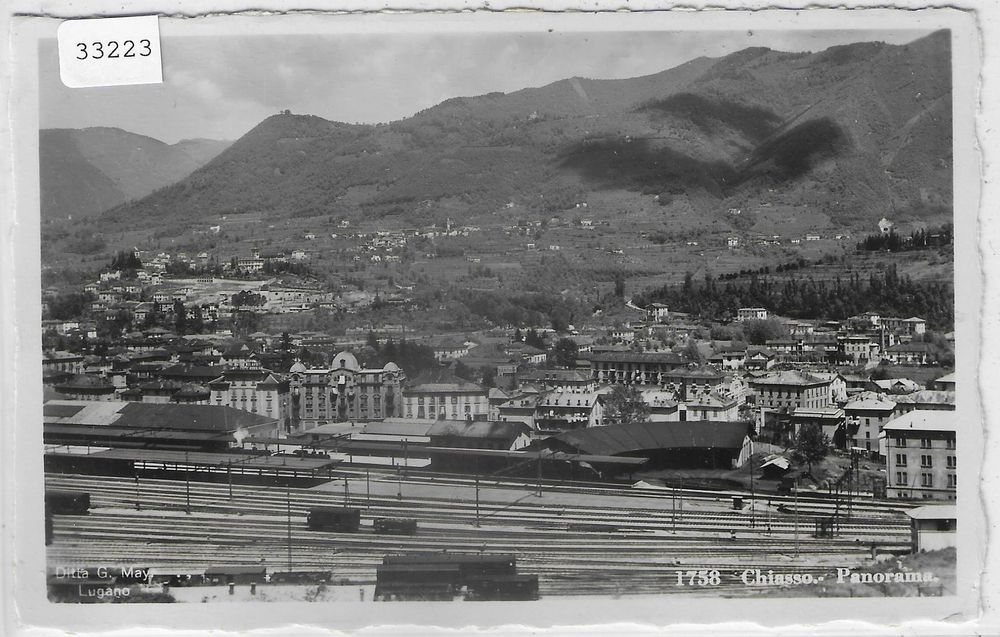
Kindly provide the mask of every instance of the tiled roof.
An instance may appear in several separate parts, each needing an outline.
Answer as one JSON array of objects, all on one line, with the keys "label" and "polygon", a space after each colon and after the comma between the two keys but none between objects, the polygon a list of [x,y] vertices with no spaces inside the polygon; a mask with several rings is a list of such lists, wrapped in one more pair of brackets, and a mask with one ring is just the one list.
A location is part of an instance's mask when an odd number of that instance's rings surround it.
[{"label": "tiled roof", "polygon": [[944,390],[922,390],[917,392],[905,395],[895,396],[894,399],[897,403],[916,404],[940,404],[955,405],[955,392]]},{"label": "tiled roof", "polygon": [[807,386],[829,384],[830,380],[816,377],[806,372],[795,370],[782,370],[784,371],[773,372],[761,377],[753,379],[750,383],[760,385],[780,385]]}]

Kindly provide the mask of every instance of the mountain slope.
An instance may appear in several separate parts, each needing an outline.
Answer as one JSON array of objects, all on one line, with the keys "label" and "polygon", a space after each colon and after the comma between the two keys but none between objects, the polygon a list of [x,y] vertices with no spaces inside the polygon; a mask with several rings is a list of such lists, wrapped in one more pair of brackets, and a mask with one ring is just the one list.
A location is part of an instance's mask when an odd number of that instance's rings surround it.
[{"label": "mountain slope", "polygon": [[40,166],[42,219],[86,217],[131,200],[141,199],[156,190],[185,177],[222,151],[229,143],[213,140],[184,140],[171,146],[155,139],[115,128],[97,127],[82,129],[48,129],[40,131]]},{"label": "mountain slope", "polygon": [[125,202],[126,197],[116,183],[90,162],[81,152],[71,130],[43,130],[40,134],[39,156],[40,166],[40,200],[42,221],[60,218],[89,216]]},{"label": "mountain slope", "polygon": [[[951,214],[951,93],[949,35],[941,31],[905,46],[861,42],[814,53],[789,53],[760,48],[747,49],[719,59],[700,58],[661,73],[624,80],[567,79],[542,87],[449,100],[393,124],[373,126],[341,124],[310,116],[283,114],[268,118],[218,156],[186,178],[146,198],[108,212],[106,221],[125,224],[172,223],[206,215],[257,212],[269,217],[323,215],[362,219],[397,216],[415,224],[437,220],[434,214],[473,219],[498,214],[509,201],[541,216],[569,208],[596,192],[615,192],[624,210],[655,193],[666,212],[724,217],[726,208],[776,204],[821,213],[836,226],[866,225],[883,215],[924,218]],[[595,217],[618,215],[616,210],[591,210]]]}]

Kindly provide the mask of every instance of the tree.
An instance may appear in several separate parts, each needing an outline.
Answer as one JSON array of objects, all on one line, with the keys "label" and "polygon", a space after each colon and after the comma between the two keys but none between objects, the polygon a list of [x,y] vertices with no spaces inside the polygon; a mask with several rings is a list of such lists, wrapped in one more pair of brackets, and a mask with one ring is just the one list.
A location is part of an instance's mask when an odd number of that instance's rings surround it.
[{"label": "tree", "polygon": [[743,331],[749,343],[755,345],[763,345],[769,340],[773,340],[783,338],[788,336],[788,330],[783,324],[776,320],[772,319],[764,320],[750,320],[743,323]]},{"label": "tree", "polygon": [[482,376],[482,385],[486,388],[492,388],[496,386],[497,367],[488,366],[481,368]]},{"label": "tree", "polygon": [[557,332],[564,332],[568,330],[570,322],[572,320],[572,315],[568,308],[562,305],[554,307],[550,313],[550,322],[553,329]]},{"label": "tree", "polygon": [[173,309],[175,324],[175,330],[178,335],[183,335],[186,333],[187,323],[187,312],[184,303],[179,300],[174,300]]},{"label": "tree", "polygon": [[648,422],[649,416],[649,406],[643,401],[640,391],[636,386],[617,384],[612,387],[611,393],[607,394],[604,400],[604,419],[606,424],[617,425],[623,425]]},{"label": "tree", "polygon": [[200,334],[204,329],[204,316],[203,311],[200,305],[194,305],[192,311],[193,315],[188,323],[187,328],[188,332],[194,334]]},{"label": "tree", "polygon": [[625,295],[625,285],[624,276],[621,272],[617,272],[614,277],[614,294],[616,298],[624,299]]},{"label": "tree", "polygon": [[245,290],[232,295],[232,304],[234,307],[251,306],[263,306],[266,302],[264,295]]},{"label": "tree", "polygon": [[823,432],[821,426],[814,424],[806,424],[801,426],[795,438],[793,451],[796,461],[807,463],[807,474],[811,476],[813,464],[823,460],[828,454],[830,450],[830,440]]},{"label": "tree", "polygon": [[698,346],[698,342],[694,337],[688,339],[688,340],[683,353],[684,357],[693,362],[700,363],[703,361],[703,356]]},{"label": "tree", "polygon": [[870,376],[870,380],[874,381],[877,380],[884,380],[889,379],[893,377],[892,372],[884,365],[880,365],[871,372]]},{"label": "tree", "polygon": [[476,379],[476,372],[459,360],[456,360],[453,367],[453,372],[457,377],[474,382]]},{"label": "tree", "polygon": [[84,292],[70,292],[56,295],[48,300],[48,316],[53,319],[65,320],[79,317],[83,315],[92,298],[91,294]]},{"label": "tree", "polygon": [[539,335],[535,329],[530,329],[525,336],[524,342],[528,345],[541,349],[545,349],[545,340]]},{"label": "tree", "polygon": [[138,256],[132,251],[119,251],[113,257],[108,270],[115,271],[122,271],[127,273],[131,276],[134,276],[135,271],[142,267],[142,263]]},{"label": "tree", "polygon": [[579,349],[577,343],[573,339],[567,338],[560,338],[556,343],[549,355],[549,359],[551,363],[558,366],[569,367],[573,366],[577,358]]}]

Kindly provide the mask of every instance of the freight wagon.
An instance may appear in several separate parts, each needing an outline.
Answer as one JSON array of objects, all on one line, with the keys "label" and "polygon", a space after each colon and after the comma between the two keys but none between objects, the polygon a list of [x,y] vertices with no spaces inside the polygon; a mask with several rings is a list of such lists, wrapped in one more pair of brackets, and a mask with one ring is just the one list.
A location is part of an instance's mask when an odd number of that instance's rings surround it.
[{"label": "freight wagon", "polygon": [[525,575],[516,573],[516,561],[513,555],[491,555],[436,553],[411,555],[385,556],[383,564],[377,567],[375,597],[376,601],[415,601],[448,600],[460,598],[471,601],[504,600],[538,600],[538,575]]},{"label": "freight wagon", "polygon": [[417,530],[417,521],[414,519],[392,518],[376,518],[373,523],[374,533],[383,534],[410,535],[415,535]]},{"label": "freight wagon", "polygon": [[90,495],[86,492],[55,490],[45,490],[45,508],[47,512],[51,514],[72,515],[84,515],[89,512],[90,504]]},{"label": "freight wagon", "polygon": [[310,530],[328,531],[350,533],[357,532],[360,525],[360,510],[355,509],[331,507],[317,507],[309,509],[307,516],[307,525]]}]

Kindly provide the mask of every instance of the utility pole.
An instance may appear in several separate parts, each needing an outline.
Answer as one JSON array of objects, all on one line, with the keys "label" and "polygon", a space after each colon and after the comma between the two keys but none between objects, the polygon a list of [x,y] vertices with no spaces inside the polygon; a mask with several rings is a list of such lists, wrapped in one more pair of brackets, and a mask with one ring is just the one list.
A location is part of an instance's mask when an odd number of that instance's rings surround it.
[{"label": "utility pole", "polygon": [[135,482],[136,498],[135,507],[137,511],[141,510],[140,495],[140,488],[139,477],[137,473],[134,477]]},{"label": "utility pole", "polygon": [[537,489],[536,496],[541,498],[542,494],[542,450],[540,449],[537,456]]},{"label": "utility pole", "polygon": [[852,493],[854,486],[854,480],[856,461],[856,454],[853,447],[850,452],[850,467],[848,470],[847,506],[847,518],[850,522],[852,515],[853,498]]},{"label": "utility pole", "polygon": [[837,535],[839,535],[840,517],[840,486],[839,482],[832,487],[835,491],[835,509],[836,531]]},{"label": "utility pole", "polygon": [[672,506],[671,513],[672,511],[671,520],[671,534],[676,534],[676,486],[671,489],[671,500]]},{"label": "utility pole", "polygon": [[185,451],[185,480],[186,502],[185,514],[191,514],[190,495],[190,489],[189,466],[188,458],[189,456],[188,451]]},{"label": "utility pole", "polygon": [[794,514],[794,538],[795,556],[798,557],[799,551],[799,513],[797,505],[798,501],[797,497],[798,495],[798,479],[796,478],[793,484],[794,504],[795,513]]},{"label": "utility pole", "polygon": [[371,498],[370,483],[370,468],[366,466],[366,508],[370,508],[371,504],[370,500]]},{"label": "utility pole", "polygon": [[478,470],[475,479],[475,524],[476,528],[480,528],[480,496],[479,477]]},{"label": "utility pole", "polygon": [[287,523],[287,558],[289,573],[292,569],[292,532],[291,519],[290,496],[290,487],[286,482],[286,501]]},{"label": "utility pole", "polygon": [[755,528],[755,512],[754,499],[755,495],[754,488],[754,477],[753,454],[753,441],[751,438],[750,443],[750,454],[748,459],[750,474],[750,497],[751,519],[751,528]]},{"label": "utility pole", "polygon": [[228,495],[230,502],[233,498],[232,479],[231,468],[232,462],[230,459],[227,463],[227,468],[228,490]]},{"label": "utility pole", "polygon": [[397,499],[402,500],[402,486],[401,468],[397,465],[397,485],[398,489],[397,494]]}]

